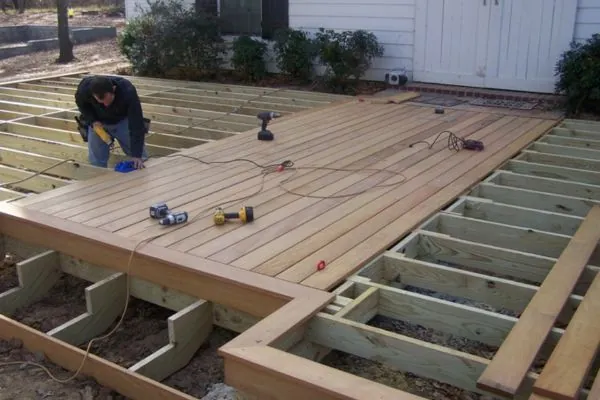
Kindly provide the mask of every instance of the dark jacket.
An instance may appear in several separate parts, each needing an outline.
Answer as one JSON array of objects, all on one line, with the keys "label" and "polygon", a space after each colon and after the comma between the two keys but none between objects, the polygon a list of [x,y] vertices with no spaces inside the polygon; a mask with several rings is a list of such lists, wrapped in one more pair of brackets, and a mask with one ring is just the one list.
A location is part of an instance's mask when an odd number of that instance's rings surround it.
[{"label": "dark jacket", "polygon": [[144,122],[141,104],[136,90],[133,84],[129,81],[120,77],[109,77],[112,81],[115,88],[115,98],[111,105],[107,107],[96,101],[91,92],[90,85],[92,77],[86,77],[80,82],[75,95],[75,100],[83,119],[86,123],[91,124],[96,121],[106,125],[115,124],[121,121],[125,118],[128,118],[130,138],[131,156],[138,158],[142,157],[146,128]]}]

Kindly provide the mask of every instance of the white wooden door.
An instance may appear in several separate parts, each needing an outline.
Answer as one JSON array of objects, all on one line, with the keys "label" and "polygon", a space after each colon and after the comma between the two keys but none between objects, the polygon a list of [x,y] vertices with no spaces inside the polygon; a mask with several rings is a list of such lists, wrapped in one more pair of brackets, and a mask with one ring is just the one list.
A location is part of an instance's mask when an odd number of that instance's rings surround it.
[{"label": "white wooden door", "polygon": [[578,0],[488,0],[499,4],[491,7],[485,87],[549,93],[554,91],[556,79],[555,67],[562,53],[569,48],[569,44],[573,40]]},{"label": "white wooden door", "polygon": [[413,79],[416,81],[480,87],[484,86],[490,13],[489,1],[495,0],[416,0],[415,27],[415,39],[413,65]]},{"label": "white wooden door", "polygon": [[413,77],[414,81],[514,90],[553,93],[555,83],[554,68],[561,53],[568,48],[573,36],[578,0],[416,0],[415,39]]}]

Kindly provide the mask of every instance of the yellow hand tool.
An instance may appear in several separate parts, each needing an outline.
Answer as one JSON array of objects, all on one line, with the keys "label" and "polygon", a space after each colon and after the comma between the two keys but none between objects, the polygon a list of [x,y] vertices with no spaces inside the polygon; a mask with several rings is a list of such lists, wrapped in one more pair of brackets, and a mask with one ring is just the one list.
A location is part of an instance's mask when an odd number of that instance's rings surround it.
[{"label": "yellow hand tool", "polygon": [[97,127],[93,127],[94,132],[107,144],[109,145],[113,142],[111,137],[102,126],[95,126]]},{"label": "yellow hand tool", "polygon": [[254,220],[253,207],[242,207],[238,213],[225,213],[221,208],[217,208],[217,209],[213,217],[214,223],[217,225],[221,225],[225,224],[226,220],[231,219],[240,219],[241,223],[251,222]]},{"label": "yellow hand tool", "polygon": [[[79,132],[84,142],[88,142],[88,125],[84,123],[80,117],[74,117],[77,123]],[[93,128],[94,132],[107,144],[109,145],[112,143],[112,139],[110,136],[102,126],[97,127],[99,128]]]}]

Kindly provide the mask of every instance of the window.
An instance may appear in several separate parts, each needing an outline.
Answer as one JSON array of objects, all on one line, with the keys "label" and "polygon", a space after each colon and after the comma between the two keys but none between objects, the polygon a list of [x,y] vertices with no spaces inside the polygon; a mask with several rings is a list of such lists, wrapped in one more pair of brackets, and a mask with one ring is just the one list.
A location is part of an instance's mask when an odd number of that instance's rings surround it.
[{"label": "window", "polygon": [[289,27],[288,0],[196,0],[196,7],[213,15],[218,15],[222,23],[222,33],[226,35],[242,35],[259,36],[266,39],[271,39],[274,33],[277,29]]}]

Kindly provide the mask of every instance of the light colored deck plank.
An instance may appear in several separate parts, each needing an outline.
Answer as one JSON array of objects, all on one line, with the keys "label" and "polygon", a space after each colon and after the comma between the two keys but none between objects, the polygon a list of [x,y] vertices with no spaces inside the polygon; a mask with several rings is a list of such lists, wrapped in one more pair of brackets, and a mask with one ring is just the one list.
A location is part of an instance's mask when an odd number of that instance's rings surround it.
[{"label": "light colored deck plank", "polygon": [[[55,216],[138,240],[154,238],[153,244],[181,252],[188,252],[244,269],[326,290],[360,267],[375,254],[453,198],[459,195],[555,124],[552,120],[510,116],[500,114],[450,109],[443,115],[434,114],[432,109],[408,103],[389,105],[350,101],[275,121],[270,127],[276,135],[276,141],[264,143],[255,139],[258,128],[183,151],[182,155],[190,155],[210,162],[245,158],[264,165],[291,159],[299,169],[285,187],[305,194],[330,195],[349,194],[365,189],[366,193],[330,199],[312,198],[288,193],[277,185],[288,173],[267,176],[262,192],[251,197],[261,186],[260,169],[248,163],[206,165],[187,158],[164,158],[142,171],[99,177],[56,190],[54,194],[24,206]],[[202,216],[177,229],[165,229],[148,216],[149,205],[164,200],[172,209],[187,211],[190,217]],[[456,152],[447,148],[447,137],[442,137],[432,150],[425,143],[409,147],[410,143],[420,140],[432,141],[443,130],[449,130],[460,136],[483,140],[487,147],[483,153]],[[241,205],[255,206],[256,219],[253,223],[244,225],[234,221],[223,226],[213,226],[212,211],[220,204],[228,211],[237,211]],[[405,176],[407,180],[399,185],[370,189],[375,182],[393,183],[401,180],[401,176],[369,171],[368,168],[388,168]],[[337,172],[324,169],[301,169],[304,165],[364,170],[359,173]],[[327,262],[325,270],[316,272],[316,263],[321,259]],[[238,198],[251,195],[246,201]]]},{"label": "light colored deck plank", "polygon": [[[337,160],[343,164],[335,164],[340,167],[362,158],[366,158],[364,151],[360,154],[362,149],[357,144],[368,144],[363,142],[359,132],[353,139],[349,134],[346,141],[338,144],[338,151],[334,151],[327,157],[323,158],[320,154],[315,152],[316,147],[307,149],[303,152],[304,158],[294,158],[295,162],[308,164],[330,162],[332,166]],[[254,207],[258,207],[263,210],[274,210],[297,199],[297,196],[287,194],[276,185],[282,179],[275,177],[267,180],[262,192],[248,200]],[[308,174],[302,172],[298,173],[289,187],[295,187],[305,184],[317,186],[334,182],[336,177],[331,175],[330,171],[312,171]],[[193,234],[197,236],[204,229],[213,227],[212,219],[206,219],[194,223],[195,226],[190,225],[189,229],[181,229],[175,234],[166,236],[156,241],[162,245],[169,245],[186,238]],[[237,199],[256,191],[258,185],[254,184],[244,192],[235,193],[235,187],[232,187],[233,192],[223,199],[229,209],[234,207],[239,208],[239,202],[232,202],[232,199]],[[212,202],[208,199],[199,199],[185,205],[195,213],[202,209],[206,209]],[[387,138],[397,142],[401,136],[392,130],[391,133],[370,139],[378,140],[383,149]],[[220,227],[218,232],[227,232],[235,227],[228,225]],[[193,244],[185,249],[193,248],[196,239],[190,239]],[[410,125],[410,118],[405,122]]]},{"label": "light colored deck plank", "polygon": [[[333,287],[346,276],[367,263],[374,255],[388,247],[400,237],[407,233],[421,221],[441,208],[452,199],[458,196],[496,167],[531,141],[535,139],[553,125],[554,121],[549,120],[544,122],[536,121],[537,125],[530,129],[525,129],[524,133],[520,136],[505,135],[501,141],[502,145],[492,154],[469,155],[470,160],[477,158],[480,162],[463,173],[456,172],[457,178],[450,181],[447,176],[441,177],[434,182],[411,194],[412,201],[395,202],[394,208],[406,207],[404,213],[398,218],[391,220],[389,215],[381,213],[375,217],[379,220],[386,220],[386,225],[376,231],[367,238],[363,232],[361,241],[340,257],[331,262],[325,270],[317,271],[312,262],[306,264],[306,269],[312,273],[300,283],[304,285],[326,289]],[[353,232],[358,232],[374,225],[374,221],[369,221],[354,228]],[[349,239],[346,235],[338,238],[337,243],[342,243]]]},{"label": "light colored deck plank", "polygon": [[[229,177],[237,177],[236,182],[241,184],[244,179],[248,179],[253,176],[260,175],[261,171],[252,165],[244,162],[230,164],[206,165],[193,160],[183,179],[179,179],[179,176],[173,176],[170,182],[164,186],[157,185],[155,176],[150,175],[146,181],[148,190],[138,196],[129,198],[120,204],[120,208],[109,213],[109,208],[99,208],[94,204],[89,204],[91,211],[80,214],[71,219],[77,222],[85,222],[93,226],[101,226],[128,214],[147,208],[140,204],[140,200],[146,201],[151,204],[157,201],[166,201],[176,191],[180,193],[190,189],[195,186],[203,187],[216,182],[220,182]],[[333,144],[328,142],[336,136],[320,132],[314,136],[312,141],[302,137],[295,136],[291,131],[292,137],[297,139],[288,147],[284,143],[275,150],[267,152],[267,158],[260,157],[260,151],[264,144],[260,143],[255,147],[249,146],[256,150],[248,155],[243,154],[239,156],[229,149],[219,153],[223,157],[216,160],[228,160],[245,157],[262,164],[280,163],[287,158],[294,157],[293,151],[302,150],[307,153],[312,153],[322,147],[324,151]],[[202,157],[202,160],[215,161],[216,154],[212,156]],[[158,173],[164,173],[169,176],[168,172],[161,169],[155,168]],[[288,148],[293,153],[285,153]],[[375,114],[372,118],[376,119],[379,115]],[[285,133],[279,133],[283,139]],[[194,186],[185,186],[194,182]],[[305,146],[298,146],[301,141]],[[219,189],[218,185],[213,191]]]}]

